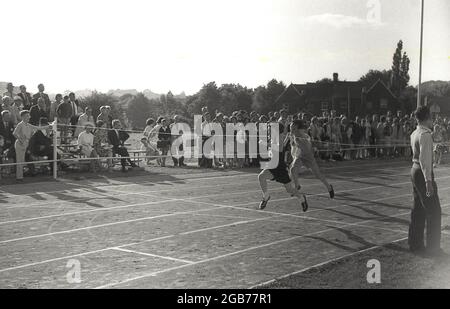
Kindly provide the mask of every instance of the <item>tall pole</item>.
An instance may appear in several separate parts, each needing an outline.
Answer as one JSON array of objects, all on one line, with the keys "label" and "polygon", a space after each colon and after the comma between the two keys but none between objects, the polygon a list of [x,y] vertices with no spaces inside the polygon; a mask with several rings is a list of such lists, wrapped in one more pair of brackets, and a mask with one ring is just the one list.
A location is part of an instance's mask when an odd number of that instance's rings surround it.
[{"label": "tall pole", "polygon": [[423,27],[424,21],[423,23],[424,17],[424,0],[421,0],[421,19],[420,38],[420,46],[419,65],[419,81],[417,93],[417,107],[421,106],[421,91],[422,73],[422,59],[423,39]]},{"label": "tall pole", "polygon": [[56,181],[57,177],[57,117],[55,117],[53,124],[53,177]]}]

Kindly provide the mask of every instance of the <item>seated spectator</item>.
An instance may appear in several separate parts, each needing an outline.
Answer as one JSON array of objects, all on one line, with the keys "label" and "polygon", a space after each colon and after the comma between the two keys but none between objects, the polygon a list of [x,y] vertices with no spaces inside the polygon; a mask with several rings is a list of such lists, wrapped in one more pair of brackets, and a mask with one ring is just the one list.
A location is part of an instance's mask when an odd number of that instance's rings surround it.
[{"label": "seated spectator", "polygon": [[[86,107],[85,110],[85,112],[78,117],[78,120],[74,135],[77,138],[87,123],[94,123],[94,118],[92,114],[92,108],[90,107]],[[104,121],[103,123],[106,125],[106,124]]]},{"label": "seated spectator", "polygon": [[2,101],[2,110],[6,110],[9,111],[10,115],[10,120],[13,125],[14,126],[18,124],[21,120],[20,116],[20,112],[19,110],[10,97],[6,96],[3,96]]},{"label": "seated spectator", "polygon": [[70,122],[70,118],[72,114],[72,108],[69,102],[69,98],[68,96],[64,96],[63,101],[58,106],[56,110],[56,114],[58,118],[58,128],[61,132],[61,138],[63,139],[67,138],[69,130]]},{"label": "seated spectator", "polygon": [[[52,145],[53,143],[51,133],[52,135],[52,129],[48,122],[47,118],[41,118],[39,122],[41,129],[35,132],[30,139],[28,149],[30,156],[32,160],[54,160],[54,150]],[[59,163],[59,166],[63,169],[68,166],[62,163]],[[53,161],[49,165],[51,172],[53,169]],[[39,159],[40,156],[43,159]],[[59,155],[57,157],[59,160]]]},{"label": "seated spectator", "polygon": [[50,137],[51,129],[48,125],[49,125],[47,118],[40,118],[39,124],[41,127],[46,126],[44,129],[38,130],[34,133],[30,139],[28,149],[32,155],[33,159],[37,160],[37,157],[46,157],[52,160],[53,158],[53,152],[52,141]]},{"label": "seated spectator", "polygon": [[23,101],[20,96],[18,96],[16,95],[13,99],[14,104],[17,108],[19,112],[19,118],[20,116],[20,111],[24,109],[23,106]]},{"label": "seated spectator", "polygon": [[[98,157],[98,155],[95,150],[94,147],[94,137],[93,132],[94,126],[92,123],[88,123],[85,125],[85,129],[78,137],[78,145],[80,150],[82,154],[89,158],[94,158]],[[96,172],[96,167],[99,163],[95,160],[91,160],[91,171]]]},{"label": "seated spectator", "polygon": [[99,156],[101,157],[105,157],[110,158],[107,161],[108,171],[112,171],[113,163],[111,158],[113,155],[112,150],[112,146],[110,145],[108,137],[108,133],[106,124],[102,121],[98,121],[97,124],[97,129],[94,134],[94,138],[93,143],[94,149]]},{"label": "seated spectator", "polygon": [[37,104],[31,107],[30,112],[30,121],[29,121],[31,125],[37,126],[39,123],[40,118],[49,118],[49,114],[46,109],[46,104],[44,99],[42,98],[38,98],[37,100]]},{"label": "seated spectator", "polygon": [[0,134],[3,138],[4,144],[2,148],[2,153],[6,155],[6,157],[10,158],[11,159],[15,159],[15,152],[14,148],[15,138],[13,134],[14,130],[14,127],[10,120],[10,112],[6,110],[1,112],[0,130]]},{"label": "seated spectator", "polygon": [[130,160],[128,151],[124,145],[125,141],[129,139],[129,134],[123,130],[121,125],[120,120],[116,119],[112,121],[113,129],[108,131],[108,138],[110,143],[113,147],[112,150],[114,155],[118,155],[124,157],[128,157],[127,159],[123,158],[121,161],[122,168],[122,172],[126,172],[126,166],[127,160],[132,167],[138,167]]},{"label": "seated spectator", "polygon": [[91,123],[87,123],[84,130],[82,131],[78,137],[78,145],[81,152],[81,153],[87,157],[91,157],[93,152],[94,152],[93,144],[94,134],[93,136],[94,125]]}]

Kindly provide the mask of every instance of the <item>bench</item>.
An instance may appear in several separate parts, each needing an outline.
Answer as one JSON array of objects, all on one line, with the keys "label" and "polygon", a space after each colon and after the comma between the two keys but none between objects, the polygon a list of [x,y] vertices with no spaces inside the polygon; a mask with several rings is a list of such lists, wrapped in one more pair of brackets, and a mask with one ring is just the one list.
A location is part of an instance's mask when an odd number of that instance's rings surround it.
[{"label": "bench", "polygon": [[145,161],[146,161],[145,154],[146,156],[146,152],[145,150],[135,149],[131,149],[127,151],[132,158],[131,161],[139,166],[140,166],[140,162]]}]

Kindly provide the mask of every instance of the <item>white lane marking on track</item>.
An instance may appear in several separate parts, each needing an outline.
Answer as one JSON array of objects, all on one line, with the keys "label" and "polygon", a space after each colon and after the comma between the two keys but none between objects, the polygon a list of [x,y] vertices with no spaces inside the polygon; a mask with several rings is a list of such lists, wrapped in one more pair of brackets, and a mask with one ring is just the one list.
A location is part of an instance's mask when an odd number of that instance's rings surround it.
[{"label": "white lane marking on track", "polygon": [[406,238],[404,237],[391,242],[386,244],[378,245],[374,246],[347,254],[316,264],[302,269],[297,271],[292,272],[278,277],[249,287],[248,289],[256,289],[269,284],[273,283],[278,280],[281,280],[291,276],[299,274],[321,266],[347,258],[355,255],[373,250],[389,244],[395,243],[407,239],[407,236]]},{"label": "white lane marking on track", "polygon": [[193,261],[183,260],[185,259],[180,259],[169,257],[158,255],[148,253],[132,250],[122,248],[118,247],[113,247],[112,250],[120,251],[130,253],[152,257],[163,259],[170,260],[183,263],[184,264],[190,264],[194,263]]},{"label": "white lane marking on track", "polygon": [[[132,246],[137,245],[144,243],[152,242],[171,238],[175,237],[180,234],[172,234],[174,235],[169,235],[161,237],[146,240],[142,241],[125,244],[118,246],[110,247],[102,249],[76,254],[60,257],[32,263],[11,267],[3,269],[0,269],[0,272],[4,272],[14,270],[30,267],[53,262],[56,261],[64,260],[75,257],[80,257],[110,250],[113,248],[119,248]],[[236,223],[229,223],[231,224],[220,225],[215,228],[221,228],[223,227],[236,225]],[[191,233],[195,233],[196,231],[200,232],[206,229],[201,229],[185,232],[182,234]],[[261,221],[261,218],[253,220],[254,221]],[[266,219],[272,219],[277,216],[273,216]],[[243,221],[241,222],[251,223],[252,221]],[[398,215],[399,216],[404,215],[410,212]],[[366,221],[372,221],[372,219]],[[391,217],[396,217],[394,216],[388,216]],[[360,221],[356,223],[361,223]]]},{"label": "white lane marking on track", "polygon": [[[96,228],[126,223],[141,221],[170,216],[173,216],[195,212],[198,211],[192,211],[188,212],[177,212],[169,214],[160,215],[156,216],[152,216],[134,219],[114,222],[91,226],[80,228],[72,229],[49,233],[35,235],[11,239],[5,240],[0,241],[0,244],[8,243],[13,242],[44,237],[63,234]],[[203,202],[197,201],[199,203],[205,204],[216,207],[221,208],[231,208],[242,209],[241,205],[233,206],[225,205],[214,203]],[[368,187],[358,188],[340,191],[338,192],[348,192],[371,189],[374,188],[375,187]],[[321,208],[320,210],[332,209],[338,207],[349,206],[349,204],[339,204],[339,205],[326,208]],[[180,201],[189,202],[192,198],[186,199],[178,199],[166,200],[169,201]],[[365,201],[360,203],[375,202],[381,199],[376,199],[374,200]],[[292,216],[299,217],[294,215],[288,214],[283,214],[283,216]],[[266,213],[272,213],[278,215],[280,213],[266,211]],[[228,193],[226,194],[222,194],[218,195],[231,195],[235,193]],[[316,194],[312,196],[318,196],[324,194]],[[443,178],[450,178],[450,176],[442,177]],[[402,184],[409,184],[409,182],[406,182]],[[205,210],[201,209],[200,212]],[[399,183],[392,185],[398,185]],[[242,193],[248,193],[247,191]],[[195,198],[201,198],[200,196]],[[319,212],[319,209],[315,210]],[[374,186],[379,187],[381,186]]]},{"label": "white lane marking on track", "polygon": [[[370,247],[362,250],[357,251],[338,257],[307,267],[300,270],[289,273],[267,281],[265,282],[259,283],[248,288],[253,289],[260,288],[264,286],[289,277],[295,275],[306,272],[312,269],[320,267],[330,263],[336,262],[352,256],[377,249],[382,247],[388,245],[403,241],[408,239],[408,237],[404,237],[387,243]],[[390,231],[395,232],[407,233],[409,232],[398,230],[392,230]],[[443,234],[450,235],[446,232],[442,231]],[[359,225],[365,227],[370,227],[365,225]],[[389,228],[385,230],[390,230]]]},{"label": "white lane marking on track", "polygon": [[[149,204],[156,204],[159,202],[149,202],[147,203],[140,203],[128,205],[109,207],[85,210],[80,211],[76,212],[70,212],[59,214],[28,218],[15,220],[1,221],[0,225],[5,224],[15,223],[36,220],[59,217],[79,214],[103,211],[107,211],[126,208],[141,206]],[[173,199],[167,198],[160,202],[165,202],[179,200],[192,200],[200,198],[204,198],[209,197],[227,195],[235,195],[247,193],[257,192],[261,191],[258,188],[257,190],[237,192],[212,194],[200,196],[181,199]],[[121,194],[111,195],[112,196],[116,196],[133,194],[143,196],[150,196],[160,198],[165,198],[156,195],[151,195],[151,191],[144,192],[138,193],[128,193],[117,191]],[[312,184],[307,184],[303,186],[306,187],[321,186],[323,183],[316,183]],[[285,189],[279,188],[271,189],[269,191],[282,191]],[[410,182],[404,182],[400,183],[392,184],[393,185],[400,185],[407,184]],[[310,196],[319,196],[326,195],[326,193],[319,194],[308,195]],[[383,186],[362,187],[365,188],[370,189]],[[273,201],[289,200],[291,198],[286,198],[284,199],[278,199]],[[372,177],[361,178],[358,180],[374,178]],[[347,182],[347,180],[334,182],[336,183]],[[450,178],[450,176],[446,177],[437,178],[435,179],[439,179]],[[214,187],[218,186],[222,187],[225,186],[221,184],[219,185],[214,185]],[[339,191],[340,192],[352,192],[347,190]],[[18,206],[21,207],[27,207],[26,205],[24,206]],[[234,186],[235,184],[229,184]]]},{"label": "white lane marking on track", "polygon": [[159,215],[140,218],[128,220],[113,222],[85,227],[67,230],[60,231],[56,232],[41,234],[18,238],[5,240],[0,241],[0,244],[10,243],[12,242],[39,238],[49,236],[64,234],[75,232],[97,228],[105,227],[120,224],[129,223],[148,220],[161,218],[192,213],[216,209],[221,207],[214,206],[214,207],[205,208],[191,211],[178,212],[174,213]]},{"label": "white lane marking on track", "polygon": [[[185,268],[189,266],[194,266],[199,264],[203,264],[208,262],[213,261],[231,256],[242,253],[263,248],[298,239],[327,232],[333,230],[333,228],[331,228],[320,231],[292,237],[284,239],[261,245],[251,247],[233,252],[210,258],[195,262],[191,264],[187,265],[183,265],[149,273],[147,274],[123,280],[124,281],[104,285],[96,287],[96,289],[100,289],[105,288],[116,286],[133,281],[157,275],[163,273],[171,271]],[[344,227],[354,226],[356,224],[352,223],[341,226]],[[359,222],[361,223],[373,221],[377,220],[370,219],[365,221]],[[401,216],[397,215],[395,216],[390,216],[391,218]],[[408,214],[410,212],[401,214],[402,215]],[[442,206],[448,206],[449,204]]]},{"label": "white lane marking on track", "polygon": [[[138,183],[127,183],[109,184],[105,185],[95,186],[95,184],[83,185],[71,182],[62,181],[58,181],[55,183],[61,183],[73,185],[88,189],[94,185],[97,189],[112,187],[130,186],[138,184],[138,185],[142,185],[155,183],[155,181],[146,181]],[[219,172],[214,172],[213,175],[218,174],[218,176],[207,177],[203,177],[185,178],[178,179],[175,181],[184,181],[193,182],[199,180],[208,180],[226,178],[240,177],[245,176],[252,176],[252,174],[247,174],[241,173],[230,175],[223,175]],[[353,173],[362,172],[357,167],[364,169],[368,166],[388,166],[392,165],[398,168],[398,163],[402,162],[392,162],[390,163],[371,164],[357,165],[356,168],[351,166],[352,170],[344,173]],[[32,193],[24,194],[20,193],[16,194],[9,192],[0,190],[0,193],[10,194],[11,197],[16,196],[23,196],[39,194],[49,194],[62,192],[66,192],[71,189],[61,189],[63,190],[49,191],[39,191]],[[331,169],[340,169],[349,168],[349,166],[342,166],[338,167],[325,167],[320,169],[326,170]],[[41,183],[49,184],[48,180],[47,182],[40,182],[25,184],[23,185],[28,185],[32,186]],[[383,170],[390,171],[392,170],[383,168],[375,170]],[[147,177],[149,176],[138,176],[137,178]],[[185,174],[179,174],[183,176],[187,174]],[[131,182],[129,178],[127,182]],[[168,183],[174,183],[169,181]]]}]

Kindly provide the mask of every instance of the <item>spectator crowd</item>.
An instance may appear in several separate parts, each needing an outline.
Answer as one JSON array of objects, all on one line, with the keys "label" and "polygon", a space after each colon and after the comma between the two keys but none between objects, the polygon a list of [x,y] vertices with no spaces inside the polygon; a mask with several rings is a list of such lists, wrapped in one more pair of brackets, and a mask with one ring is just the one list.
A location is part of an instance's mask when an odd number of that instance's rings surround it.
[{"label": "spectator crowd", "polygon": [[[54,148],[50,123],[57,119],[61,144],[76,140],[78,154],[88,158],[106,158],[105,168],[111,170],[114,164],[113,158],[119,155],[122,171],[126,171],[126,165],[137,166],[130,158],[126,143],[130,136],[118,119],[112,119],[110,106],[101,106],[98,115],[94,120],[94,112],[90,106],[83,108],[73,92],[66,96],[57,94],[52,102],[47,94],[43,84],[38,85],[38,92],[32,95],[23,84],[19,87],[20,92],[16,94],[12,83],[8,83],[6,92],[2,94],[0,109],[1,116],[0,127],[0,164],[6,160],[15,162],[17,181],[23,180],[23,164],[27,164],[29,175],[36,175],[32,161],[48,160],[49,171],[53,169]],[[257,167],[261,158],[258,151],[255,157],[249,153],[249,132],[245,130],[246,123],[266,124],[268,128],[272,123],[279,123],[284,131],[279,134],[287,133],[290,122],[299,119],[306,121],[316,157],[322,160],[358,160],[370,158],[385,158],[402,157],[407,158],[411,157],[410,136],[416,126],[416,121],[413,116],[399,111],[394,114],[390,110],[384,115],[369,115],[350,119],[344,115],[337,115],[335,111],[324,111],[322,115],[311,115],[307,113],[289,114],[287,108],[262,115],[254,111],[239,110],[227,116],[216,110],[213,114],[205,106],[202,110],[202,129],[212,123],[219,123],[225,129],[226,123],[241,124],[244,129],[235,131],[233,139],[234,145],[241,144],[246,151],[245,158],[238,157],[236,153],[223,156],[204,157],[198,158],[198,166],[208,168],[216,167],[229,168]],[[146,154],[148,165],[155,159],[157,165],[166,166],[166,158],[171,157],[174,166],[185,167],[182,144],[173,151],[171,146],[181,133],[172,134],[172,126],[181,121],[179,116],[167,118],[162,116],[157,119],[148,119],[144,133],[140,132],[141,151]],[[435,164],[439,164],[443,153],[447,151],[450,138],[450,119],[436,116],[434,122],[433,133],[435,157]],[[98,161],[91,159],[91,167],[93,171],[103,168]],[[268,143],[258,136],[260,132],[256,132],[259,144]],[[68,168],[60,159],[58,163],[60,169]],[[201,142],[205,142],[210,137],[206,135]]]}]

